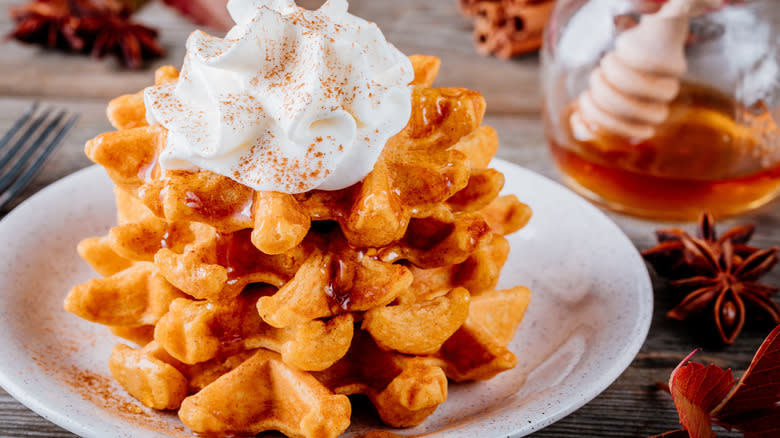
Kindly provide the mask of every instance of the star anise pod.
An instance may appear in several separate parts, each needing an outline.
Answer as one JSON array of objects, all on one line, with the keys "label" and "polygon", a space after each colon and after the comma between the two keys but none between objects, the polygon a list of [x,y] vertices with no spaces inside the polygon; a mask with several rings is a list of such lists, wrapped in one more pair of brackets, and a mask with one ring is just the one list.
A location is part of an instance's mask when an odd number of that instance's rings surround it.
[{"label": "star anise pod", "polygon": [[156,39],[158,31],[130,20],[130,15],[147,0],[34,0],[25,5],[10,8],[9,12],[16,24],[16,29],[8,36],[23,42],[41,44],[48,47],[83,53],[90,53],[95,57],[101,57],[110,53],[116,54],[121,61],[130,68],[139,68],[144,60],[160,56],[165,52]]},{"label": "star anise pod", "polygon": [[780,307],[770,298],[779,289],[757,282],[759,278],[773,268],[778,260],[778,247],[761,250],[748,245],[755,228],[752,224],[732,228],[718,238],[714,225],[714,218],[708,213],[703,213],[699,220],[699,226],[695,237],[680,229],[657,230],[658,245],[641,253],[658,274],[669,279],[672,287],[687,293],[685,297],[677,306],[667,313],[667,317],[683,321],[692,315],[710,311],[719,337],[725,344],[731,344],[740,332],[745,322],[747,304],[758,309],[775,324],[780,323]]},{"label": "star anise pod", "polygon": [[154,29],[134,22],[129,19],[131,11],[127,9],[122,9],[118,13],[102,12],[88,15],[83,18],[80,27],[81,31],[94,36],[90,41],[90,50],[93,57],[100,58],[109,53],[116,54],[129,68],[141,68],[144,60],[162,56],[165,52],[164,48],[157,41],[158,32]]},{"label": "star anise pod", "polygon": [[16,28],[7,36],[28,43],[39,43],[51,48],[71,49],[78,52],[84,48],[84,40],[77,35],[77,31],[80,21],[73,13],[71,6],[67,0],[39,0],[20,6],[14,6],[9,8],[10,17],[16,22]]}]

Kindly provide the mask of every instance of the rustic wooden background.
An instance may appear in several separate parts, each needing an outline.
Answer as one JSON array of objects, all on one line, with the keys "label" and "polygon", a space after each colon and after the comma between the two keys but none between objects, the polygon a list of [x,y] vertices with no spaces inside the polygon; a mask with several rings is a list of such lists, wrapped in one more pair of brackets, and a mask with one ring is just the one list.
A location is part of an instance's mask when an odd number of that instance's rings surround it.
[{"label": "rustic wooden background", "polygon": [[[507,62],[477,55],[471,44],[470,22],[458,15],[454,0],[400,0],[386,1],[352,0],[351,11],[379,24],[389,40],[407,54],[418,53],[432,54],[442,58],[443,67],[437,84],[473,88],[484,94],[488,103],[486,122],[498,130],[502,144],[498,155],[554,179],[559,178],[547,152],[540,116],[539,62],[535,54]],[[67,108],[81,114],[80,122],[27,191],[25,198],[53,181],[91,164],[82,153],[84,141],[110,128],[104,114],[106,103],[112,97],[140,89],[150,83],[155,66],[163,64],[180,65],[184,52],[184,41],[193,26],[163,6],[155,4],[142,11],[138,19],[161,30],[161,41],[169,50],[167,57],[136,73],[120,69],[112,58],[97,62],[78,56],[68,56],[10,42],[0,44],[0,134],[8,129],[14,120],[35,100]],[[537,437],[642,437],[677,428],[678,419],[670,397],[655,389],[655,382],[666,381],[674,366],[694,348],[704,346],[705,350],[696,357],[700,360],[739,370],[746,369],[754,352],[772,327],[749,323],[736,344],[727,348],[708,344],[700,331],[682,323],[667,320],[663,314],[680,299],[666,289],[658,278],[653,278],[656,296],[654,317],[649,336],[641,351],[626,372],[600,396],[570,416],[533,435]],[[69,437],[73,436],[27,409],[0,389],[0,437]],[[759,227],[753,242],[760,246],[779,245],[780,235],[775,231],[780,222],[780,203],[776,202],[753,213],[722,222],[721,229],[739,222],[756,221]],[[654,244],[653,230],[662,224],[639,220],[608,213],[641,250]],[[12,29],[10,21],[5,13],[0,13],[0,35]],[[24,0],[0,0],[0,11],[5,9]],[[768,283],[780,285],[779,269],[768,276]],[[310,7],[322,2],[311,0],[299,2]],[[719,431],[719,436],[739,436],[734,434]]]}]

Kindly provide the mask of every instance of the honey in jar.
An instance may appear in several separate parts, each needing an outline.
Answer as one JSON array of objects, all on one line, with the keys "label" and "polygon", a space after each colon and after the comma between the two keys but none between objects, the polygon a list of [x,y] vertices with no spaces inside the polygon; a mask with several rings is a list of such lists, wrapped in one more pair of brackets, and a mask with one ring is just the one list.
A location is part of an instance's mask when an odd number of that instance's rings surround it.
[{"label": "honey in jar", "polygon": [[684,83],[678,96],[671,104],[669,116],[652,137],[638,141],[614,135],[596,128],[579,137],[568,121],[578,102],[572,102],[560,115],[566,141],[560,142],[554,138],[549,139],[553,160],[562,172],[566,183],[582,194],[613,209],[639,216],[678,220],[694,219],[703,209],[718,215],[728,215],[755,208],[773,199],[780,190],[780,158],[772,143],[780,134],[769,110],[763,105],[746,109],[716,90]]}]

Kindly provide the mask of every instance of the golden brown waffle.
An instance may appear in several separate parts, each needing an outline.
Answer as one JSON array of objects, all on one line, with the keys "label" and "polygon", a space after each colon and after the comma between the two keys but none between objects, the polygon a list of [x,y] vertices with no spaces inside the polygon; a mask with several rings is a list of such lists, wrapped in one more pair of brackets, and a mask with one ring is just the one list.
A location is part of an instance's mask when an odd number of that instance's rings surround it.
[{"label": "golden brown waffle", "polygon": [[[373,171],[357,185],[333,192],[313,191],[295,195],[255,191],[211,172],[161,171],[156,160],[167,135],[161,126],[147,126],[141,93],[117,98],[109,104],[108,117],[117,130],[87,142],[87,156],[104,166],[116,185],[117,223],[107,235],[83,240],[77,251],[102,277],[74,287],[66,299],[66,309],[85,319],[109,326],[113,333],[139,345],[138,349],[120,344],[113,351],[108,367],[127,391],[144,405],[158,409],[178,409],[181,420],[196,432],[252,434],[274,429],[295,437],[338,436],[349,424],[350,406],[345,394],[367,394],[385,423],[399,428],[419,424],[447,399],[447,378],[457,381],[486,379],[517,364],[507,347],[528,305],[530,293],[526,288],[495,289],[510,246],[503,236],[523,227],[531,211],[513,196],[497,196],[505,181],[501,173],[488,167],[499,143],[495,131],[481,123],[485,103],[479,93],[457,88],[430,89],[440,65],[437,58],[414,56],[413,112],[407,128],[389,140]],[[179,72],[168,66],[157,71],[156,83],[176,80]]]},{"label": "golden brown waffle", "polygon": [[328,369],[321,372],[312,373],[314,377],[333,392],[339,394],[365,394],[370,398],[384,422],[395,427],[407,427],[419,424],[435,410],[437,406],[445,401],[447,396],[447,379],[441,368],[431,365],[424,358],[408,356],[379,348],[370,336],[363,332],[358,332],[354,338],[348,354],[341,360]]}]

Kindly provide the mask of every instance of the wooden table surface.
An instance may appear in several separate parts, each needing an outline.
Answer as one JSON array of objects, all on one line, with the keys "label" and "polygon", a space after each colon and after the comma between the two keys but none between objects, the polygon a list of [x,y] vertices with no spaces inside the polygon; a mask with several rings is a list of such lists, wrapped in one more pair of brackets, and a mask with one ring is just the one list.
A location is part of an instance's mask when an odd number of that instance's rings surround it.
[{"label": "wooden table surface", "polygon": [[[488,102],[486,122],[497,129],[502,142],[498,155],[553,179],[559,178],[547,152],[540,115],[539,63],[535,54],[509,62],[478,56],[471,45],[470,22],[458,15],[454,0],[400,0],[386,1],[352,0],[351,12],[378,23],[389,40],[407,54],[422,53],[439,56],[444,63],[437,84],[468,87],[482,92]],[[155,66],[165,64],[180,65],[184,52],[184,41],[193,26],[163,6],[155,4],[141,12],[139,19],[162,30],[161,41],[169,49],[167,57],[138,72],[123,71],[112,59],[97,62],[78,56],[66,56],[11,42],[0,45],[0,133],[5,132],[26,107],[37,100],[79,111],[81,120],[24,195],[28,197],[46,185],[90,164],[82,152],[84,141],[111,128],[103,115],[107,101],[114,96],[139,90],[151,82]],[[697,346],[706,346],[697,359],[740,371],[746,368],[753,354],[771,327],[749,323],[735,345],[726,348],[709,345],[686,324],[667,320],[663,314],[679,300],[655,276],[655,310],[649,336],[631,366],[601,395],[568,417],[533,435],[539,437],[643,437],[678,427],[678,417],[669,396],[656,390],[655,382],[666,381],[677,363]],[[30,411],[0,389],[0,437],[70,437],[74,436]],[[753,213],[722,222],[721,228],[742,222],[757,221],[758,229],[753,241],[759,246],[779,245],[780,235],[775,231],[780,222],[780,203],[776,202]],[[640,250],[654,244],[653,230],[662,224],[629,218],[607,212]],[[12,27],[5,13],[0,15],[0,34],[6,34]],[[770,284],[780,285],[780,268],[766,277]],[[2,10],[23,0],[0,0]],[[308,7],[320,2],[313,0],[300,3]],[[740,436],[724,432],[718,436]]]}]

